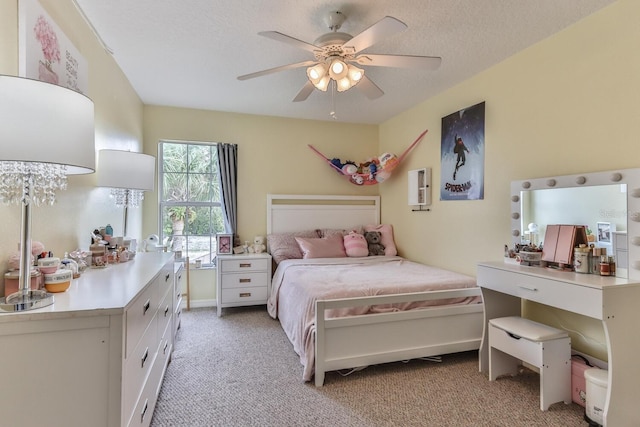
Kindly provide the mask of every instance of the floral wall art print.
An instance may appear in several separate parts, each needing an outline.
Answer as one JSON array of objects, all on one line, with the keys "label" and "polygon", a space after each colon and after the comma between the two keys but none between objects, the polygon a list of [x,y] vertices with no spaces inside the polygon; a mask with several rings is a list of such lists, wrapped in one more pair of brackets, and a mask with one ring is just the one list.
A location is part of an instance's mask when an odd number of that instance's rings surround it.
[{"label": "floral wall art print", "polygon": [[20,0],[19,5],[19,75],[25,77],[47,82],[72,89],[84,94],[88,92],[88,77],[87,62],[84,58],[42,7],[37,0]]},{"label": "floral wall art print", "polygon": [[484,158],[485,140],[484,136],[485,120],[485,103],[483,102],[461,110],[442,118],[441,155],[441,177],[440,200],[480,200],[484,198]]}]

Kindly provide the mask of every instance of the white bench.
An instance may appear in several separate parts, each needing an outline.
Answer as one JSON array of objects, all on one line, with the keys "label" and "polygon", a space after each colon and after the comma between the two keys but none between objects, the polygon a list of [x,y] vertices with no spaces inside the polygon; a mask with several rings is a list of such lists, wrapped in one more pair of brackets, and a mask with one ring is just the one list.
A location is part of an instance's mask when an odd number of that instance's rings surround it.
[{"label": "white bench", "polygon": [[514,316],[491,319],[489,323],[489,380],[494,381],[498,377],[505,374],[516,375],[522,361],[539,368],[540,380],[540,409],[546,412],[551,404],[562,401],[566,404],[571,404],[571,342],[567,332],[520,317]]}]

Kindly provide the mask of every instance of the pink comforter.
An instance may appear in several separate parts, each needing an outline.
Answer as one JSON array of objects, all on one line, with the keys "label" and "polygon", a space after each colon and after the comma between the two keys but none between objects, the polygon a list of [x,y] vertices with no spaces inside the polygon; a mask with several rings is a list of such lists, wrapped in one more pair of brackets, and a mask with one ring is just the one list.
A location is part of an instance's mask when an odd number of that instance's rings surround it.
[{"label": "pink comforter", "polygon": [[[473,277],[409,261],[399,257],[379,257],[360,258],[331,258],[286,260],[281,262],[275,272],[268,301],[268,311],[271,317],[279,319],[304,368],[303,377],[304,381],[310,381],[313,375],[315,359],[315,300],[394,294],[475,287],[477,283]],[[411,303],[381,305],[328,310],[325,317],[357,315],[376,312],[408,310],[421,307],[448,304],[464,304],[480,302],[478,298],[457,298],[448,300],[426,301]]]}]

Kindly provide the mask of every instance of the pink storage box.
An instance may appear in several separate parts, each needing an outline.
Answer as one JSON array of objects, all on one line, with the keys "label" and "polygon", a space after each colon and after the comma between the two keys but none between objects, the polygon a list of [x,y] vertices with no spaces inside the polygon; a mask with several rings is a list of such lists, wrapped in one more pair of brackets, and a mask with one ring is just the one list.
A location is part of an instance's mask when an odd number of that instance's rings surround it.
[{"label": "pink storage box", "polygon": [[572,397],[572,401],[584,407],[586,406],[586,382],[584,374],[585,370],[592,368],[595,368],[585,359],[578,355],[573,355],[571,361],[571,377]]}]

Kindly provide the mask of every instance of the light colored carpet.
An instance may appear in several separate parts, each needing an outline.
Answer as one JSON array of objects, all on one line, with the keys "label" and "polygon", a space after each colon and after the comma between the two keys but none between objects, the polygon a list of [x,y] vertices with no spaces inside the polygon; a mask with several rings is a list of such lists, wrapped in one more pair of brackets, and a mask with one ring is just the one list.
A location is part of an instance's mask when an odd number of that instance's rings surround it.
[{"label": "light colored carpet", "polygon": [[419,360],[374,366],[344,377],[335,372],[327,373],[324,387],[318,388],[302,381],[302,365],[277,321],[270,318],[264,307],[227,308],[220,319],[214,309],[198,309],[183,311],[182,324],[151,423],[151,427],[184,426],[262,426],[336,426],[371,427],[414,426],[585,426],[582,406],[556,403],[546,413],[539,410],[539,376],[528,371],[514,378],[502,378],[492,383],[478,371],[477,351],[443,356],[442,364]]}]

